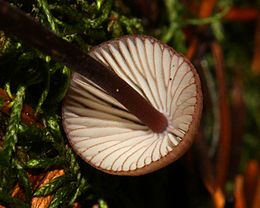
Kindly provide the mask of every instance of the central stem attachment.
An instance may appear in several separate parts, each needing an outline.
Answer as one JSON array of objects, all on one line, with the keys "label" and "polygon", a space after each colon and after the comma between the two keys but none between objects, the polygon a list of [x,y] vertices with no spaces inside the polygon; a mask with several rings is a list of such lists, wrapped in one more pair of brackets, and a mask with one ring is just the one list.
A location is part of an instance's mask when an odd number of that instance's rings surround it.
[{"label": "central stem attachment", "polygon": [[50,31],[32,18],[28,16],[20,10],[14,7],[11,7],[7,2],[0,0],[0,29],[4,30],[7,34],[15,36],[31,46],[50,56],[55,60],[61,62],[70,68],[86,77],[98,85],[123,105],[154,132],[159,133],[163,132],[168,127],[168,122],[165,116],[156,109],[145,99],[129,85],[111,70],[82,51],[81,49],[74,45],[67,42]]}]

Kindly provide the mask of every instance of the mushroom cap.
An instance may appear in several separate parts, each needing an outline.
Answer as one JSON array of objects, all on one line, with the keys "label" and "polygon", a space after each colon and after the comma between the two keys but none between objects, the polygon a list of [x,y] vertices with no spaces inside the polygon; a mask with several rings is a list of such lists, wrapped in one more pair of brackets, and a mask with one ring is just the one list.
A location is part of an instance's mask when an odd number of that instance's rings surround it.
[{"label": "mushroom cap", "polygon": [[140,175],[155,171],[171,163],[181,157],[192,144],[193,137],[198,128],[202,109],[202,95],[199,77],[193,66],[184,56],[179,54],[168,46],[149,36],[124,36],[124,37],[103,43],[95,47],[91,50],[89,55],[106,65],[151,103],[156,109],[165,115],[168,121],[168,127],[161,133],[154,133],[115,99],[108,95],[104,90],[81,75],[75,72],[72,77],[70,88],[64,101],[62,109],[63,126],[72,147],[81,158],[94,167],[110,174],[123,175]]}]

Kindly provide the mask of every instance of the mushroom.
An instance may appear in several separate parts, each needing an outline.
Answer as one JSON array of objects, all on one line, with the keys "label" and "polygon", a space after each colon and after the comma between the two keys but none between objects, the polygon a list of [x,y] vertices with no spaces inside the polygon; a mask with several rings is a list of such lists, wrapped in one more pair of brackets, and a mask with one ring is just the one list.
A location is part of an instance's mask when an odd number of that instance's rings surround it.
[{"label": "mushroom", "polygon": [[[121,104],[104,90],[94,83],[75,71],[72,77],[70,88],[64,101],[62,109],[62,122],[67,136],[72,147],[81,158],[94,167],[110,174],[123,175],[142,175],[159,169],[171,163],[181,157],[191,145],[199,124],[202,107],[202,95],[199,77],[193,66],[184,56],[179,54],[168,46],[149,36],[124,36],[124,37],[103,43],[93,48],[89,55],[101,62],[123,79],[153,106],[167,118],[167,127],[159,132],[154,132],[144,124]],[[115,89],[119,93],[121,89]],[[144,112],[145,109],[138,109]]]}]

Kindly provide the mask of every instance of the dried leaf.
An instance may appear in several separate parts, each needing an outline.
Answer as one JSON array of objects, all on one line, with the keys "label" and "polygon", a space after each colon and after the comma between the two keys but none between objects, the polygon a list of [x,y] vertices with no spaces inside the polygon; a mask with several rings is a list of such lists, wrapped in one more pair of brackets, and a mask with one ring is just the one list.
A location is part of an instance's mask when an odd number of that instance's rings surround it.
[{"label": "dried leaf", "polygon": [[[51,195],[47,196],[37,196],[33,197],[32,202],[31,208],[45,208],[49,207],[50,204],[53,198],[53,196]],[[41,185],[39,186],[41,187],[48,183],[52,180],[62,175],[64,175],[64,171],[62,170],[52,170],[54,171],[49,171],[45,177]]]}]

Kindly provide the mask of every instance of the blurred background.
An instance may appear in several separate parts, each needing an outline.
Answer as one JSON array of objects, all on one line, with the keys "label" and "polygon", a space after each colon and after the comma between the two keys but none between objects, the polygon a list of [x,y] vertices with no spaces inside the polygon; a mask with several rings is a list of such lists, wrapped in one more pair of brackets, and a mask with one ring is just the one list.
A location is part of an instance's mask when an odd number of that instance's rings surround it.
[{"label": "blurred background", "polygon": [[134,0],[130,1],[120,0],[9,0],[10,4],[17,7],[32,16],[65,40],[76,44],[86,52],[99,43],[128,34],[143,34],[153,36],[169,45],[190,59],[196,68],[201,78],[204,101],[204,107],[200,128],[189,151],[179,160],[165,168],[147,175],[136,177],[122,177],[109,175],[92,168],[72,152],[62,129],[60,110],[62,101],[69,85],[71,70],[24,44],[16,38],[7,36],[0,28],[0,193],[0,207],[112,207],[138,208],[155,207],[191,207],[206,208],[210,207],[259,208],[260,204],[260,68],[260,0]]}]

